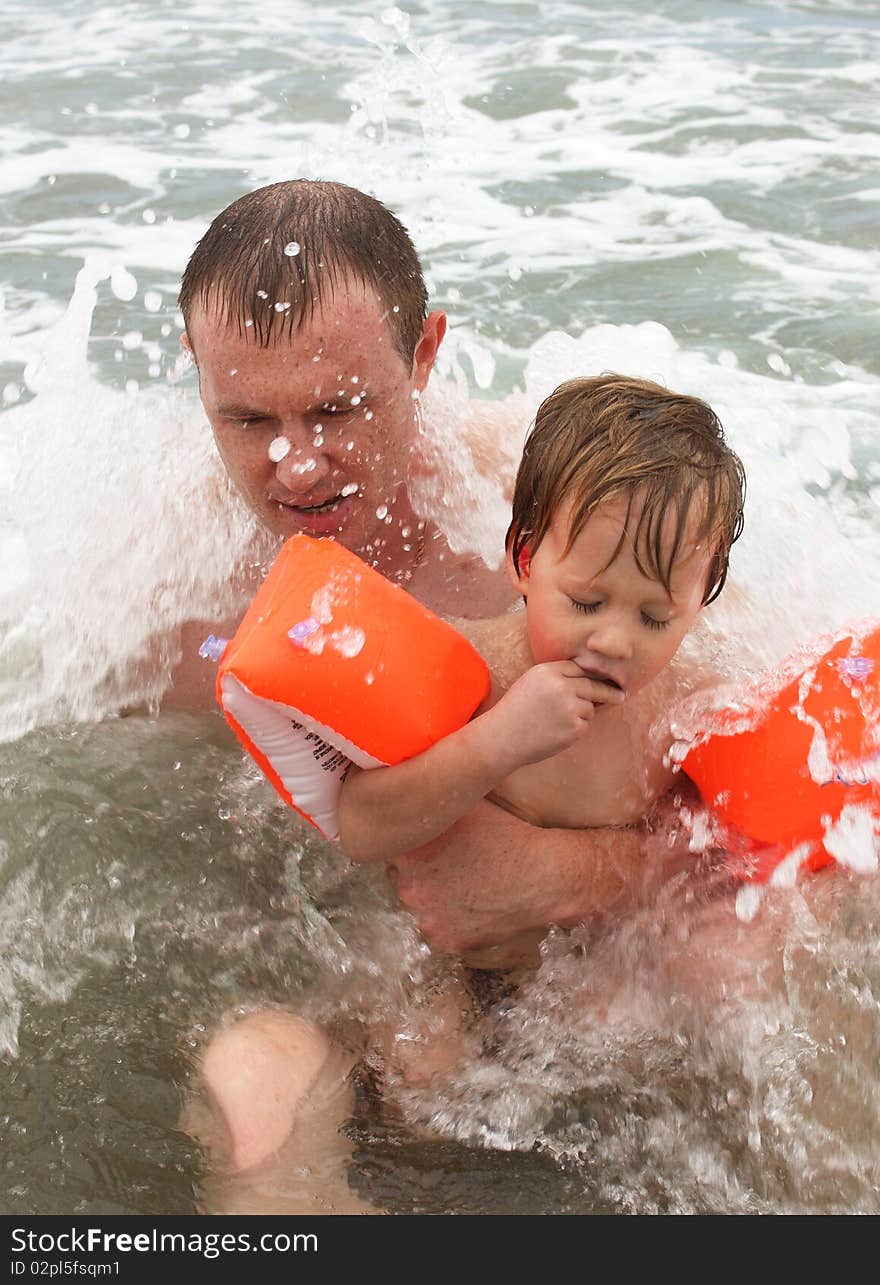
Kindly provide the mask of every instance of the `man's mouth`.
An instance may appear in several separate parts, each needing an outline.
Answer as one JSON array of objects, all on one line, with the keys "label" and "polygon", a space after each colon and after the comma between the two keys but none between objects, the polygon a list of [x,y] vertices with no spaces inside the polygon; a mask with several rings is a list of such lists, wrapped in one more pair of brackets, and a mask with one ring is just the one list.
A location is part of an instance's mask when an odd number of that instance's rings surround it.
[{"label": "man's mouth", "polygon": [[342,488],[342,490],[318,502],[304,503],[297,503],[294,498],[285,498],[277,496],[269,496],[273,501],[283,508],[306,515],[327,513],[335,510],[345,501],[357,495],[359,489],[356,484],[352,483]]},{"label": "man's mouth", "polygon": [[344,490],[316,503],[297,503],[292,499],[284,499],[277,497],[270,497],[279,510],[294,520],[298,528],[317,535],[332,534],[340,529],[340,521],[344,519],[357,493],[357,488]]},{"label": "man's mouth", "polygon": [[294,511],[306,514],[315,514],[329,512],[336,509],[345,497],[339,494],[317,504],[299,505],[291,501],[285,501],[281,500],[277,501],[282,507],[290,509]]}]

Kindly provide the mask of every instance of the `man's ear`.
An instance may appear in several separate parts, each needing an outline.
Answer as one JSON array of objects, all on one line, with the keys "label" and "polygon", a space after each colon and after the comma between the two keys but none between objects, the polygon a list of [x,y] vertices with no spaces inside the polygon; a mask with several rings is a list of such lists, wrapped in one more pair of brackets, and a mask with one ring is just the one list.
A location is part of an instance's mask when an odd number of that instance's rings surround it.
[{"label": "man's ear", "polygon": [[426,386],[440,346],[445,335],[447,327],[446,315],[439,310],[430,313],[423,323],[421,336],[414,352],[412,368],[412,378],[416,387],[420,392]]},{"label": "man's ear", "polygon": [[524,546],[520,551],[518,559],[518,569],[514,562],[512,552],[512,543],[508,548],[506,554],[506,566],[509,578],[513,586],[523,597],[527,597],[528,593],[530,575],[531,553],[528,545]]}]

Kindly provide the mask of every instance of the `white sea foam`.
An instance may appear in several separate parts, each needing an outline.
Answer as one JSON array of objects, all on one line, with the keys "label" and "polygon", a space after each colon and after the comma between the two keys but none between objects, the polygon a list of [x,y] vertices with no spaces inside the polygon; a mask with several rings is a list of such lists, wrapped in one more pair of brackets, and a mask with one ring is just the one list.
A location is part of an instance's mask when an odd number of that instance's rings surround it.
[{"label": "white sea foam", "polygon": [[[805,641],[876,612],[880,594],[877,313],[879,271],[875,79],[880,43],[873,0],[744,7],[570,4],[535,7],[431,0],[409,13],[361,1],[316,9],[302,0],[244,0],[221,16],[209,0],[171,7],[137,0],[122,7],[15,5],[15,39],[1,46],[4,275],[0,316],[0,558],[0,736],[68,718],[90,720],[162,690],[179,648],[178,625],[192,613],[216,621],[241,606],[230,572],[260,561],[251,521],[224,481],[180,346],[174,299],[181,269],[213,214],[249,187],[295,175],[341,179],[373,192],[398,212],[422,252],[434,300],[452,315],[438,381],[423,400],[424,432],[411,486],[420,509],[437,515],[455,547],[498,561],[508,512],[504,493],[537,403],[562,377],[611,369],[649,376],[713,403],[750,473],[747,523],[722,600],[707,611],[686,650],[740,684]],[[835,893],[804,879],[771,895],[746,888],[737,904],[749,924],[701,934],[681,912],[659,912],[616,942],[550,943],[539,979],[500,1028],[498,1059],[472,1063],[449,1101],[432,1088],[426,1113],[451,1133],[593,1162],[599,1194],[614,1208],[646,1207],[644,1154],[664,1208],[740,1208],[783,1207],[832,1150],[852,1188],[803,1198],[820,1207],[869,1207],[874,1081],[853,1046],[871,1005],[866,962],[877,953],[868,892],[834,921]],[[369,948],[315,953],[344,991],[360,958],[371,1004],[377,977],[403,968],[397,920],[375,947],[375,909],[369,897],[344,922]],[[13,931],[1,988],[9,1013],[0,1042],[13,1053],[23,993],[68,997],[40,956],[38,930],[32,944]],[[475,394],[493,396],[501,429],[492,467],[476,475],[461,433]],[[790,915],[784,954],[784,997],[730,980],[730,967],[744,959],[755,987],[772,955],[761,937],[784,901]],[[828,838],[841,862],[862,873],[871,867],[866,821],[847,815]],[[669,980],[689,952],[717,991],[714,1009]],[[654,1102],[647,1114],[627,1101],[606,1134],[588,1112],[649,1084]],[[585,1123],[552,1126],[555,1095],[586,1091]],[[751,1187],[729,1158],[763,1154],[776,1147]],[[815,1084],[826,1086],[821,1127],[805,1103]],[[795,853],[773,882],[792,882],[804,853]],[[62,916],[55,946],[66,959],[72,928]],[[805,897],[827,900],[813,921]],[[13,916],[30,893],[14,886]]]}]

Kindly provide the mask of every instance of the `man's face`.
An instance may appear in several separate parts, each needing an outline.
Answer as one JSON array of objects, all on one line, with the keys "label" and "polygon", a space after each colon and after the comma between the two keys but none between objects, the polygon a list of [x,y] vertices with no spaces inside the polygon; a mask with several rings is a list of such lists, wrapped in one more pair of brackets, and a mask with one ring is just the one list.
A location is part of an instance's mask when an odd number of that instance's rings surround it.
[{"label": "man's face", "polygon": [[417,394],[425,387],[446,323],[441,313],[429,316],[410,369],[400,355],[378,299],[359,283],[342,284],[336,288],[321,310],[290,334],[281,334],[262,348],[248,328],[226,323],[216,312],[199,310],[189,320],[188,339],[198,367],[200,394],[225,467],[260,522],[282,538],[300,532],[316,536],[337,536],[349,549],[386,568],[409,565],[412,555],[404,549],[415,545],[414,524],[406,487],[417,424]]},{"label": "man's face", "polygon": [[[670,661],[701,610],[711,555],[688,538],[688,528],[671,576],[671,595],[660,582],[645,575],[637,564],[629,532],[637,528],[640,504],[635,500],[627,522],[627,499],[623,497],[608,500],[592,514],[566,553],[571,514],[567,505],[558,513],[534,555],[521,558],[519,574],[507,558],[512,579],[526,599],[528,640],[534,663],[571,659],[592,675],[631,695],[650,683]],[[674,539],[674,515],[670,514],[663,539]]]}]

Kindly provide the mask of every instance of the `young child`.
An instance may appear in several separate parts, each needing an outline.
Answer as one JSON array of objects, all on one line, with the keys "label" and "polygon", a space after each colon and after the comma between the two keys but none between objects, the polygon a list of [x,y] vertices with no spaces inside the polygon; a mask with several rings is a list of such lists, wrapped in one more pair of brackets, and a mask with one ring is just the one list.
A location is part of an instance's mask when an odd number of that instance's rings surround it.
[{"label": "young child", "polygon": [[[730,549],[741,530],[745,479],[740,461],[724,442],[720,424],[708,405],[646,381],[606,375],[564,383],[540,407],[518,474],[507,542],[507,566],[526,608],[495,619],[459,624],[486,658],[494,677],[488,701],[466,726],[402,765],[349,774],[343,789],[340,812],[342,846],[356,860],[386,860],[430,842],[484,797],[538,825],[560,827],[625,825],[641,820],[673,780],[664,763],[666,738],[652,734],[664,701],[656,682],[705,604],[715,599],[724,584]],[[252,1171],[281,1147],[287,1171],[331,1147],[349,1104],[346,1074],[357,1057],[301,1017],[279,1009],[250,1013],[215,1036],[204,1057],[203,1080],[228,1137],[231,1164],[239,1171]],[[425,998],[425,1038],[398,1046],[386,1032],[388,1056],[405,1080],[425,1078],[456,1053],[462,1010],[468,1004],[454,984],[448,995]]]},{"label": "young child", "polygon": [[487,621],[459,623],[488,661],[494,679],[488,700],[466,726],[402,765],[349,773],[340,800],[340,832],[343,849],[356,861],[387,860],[430,842],[485,797],[538,826],[579,827],[626,825],[641,819],[672,782],[672,770],[663,764],[668,738],[651,734],[658,710],[649,688],[674,655],[701,610],[719,594],[725,580],[730,549],[743,528],[744,474],[740,461],[724,441],[720,422],[707,404],[646,381],[605,374],[564,383],[541,405],[518,472],[506,548],[508,572],[525,600],[525,610]]}]

